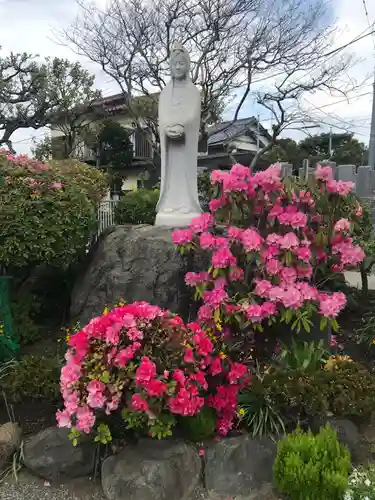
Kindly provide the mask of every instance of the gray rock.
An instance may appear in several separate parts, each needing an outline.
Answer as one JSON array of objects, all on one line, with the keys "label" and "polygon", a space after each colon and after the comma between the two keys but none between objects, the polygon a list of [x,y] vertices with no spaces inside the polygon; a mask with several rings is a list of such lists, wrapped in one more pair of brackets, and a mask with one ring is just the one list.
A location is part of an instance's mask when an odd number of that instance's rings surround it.
[{"label": "gray rock", "polygon": [[205,482],[207,490],[211,494],[230,495],[231,499],[235,495],[248,496],[257,492],[267,483],[271,483],[273,476],[273,465],[277,449],[276,443],[269,438],[254,439],[247,435],[224,439],[221,441],[212,443],[206,450],[205,457]]},{"label": "gray rock", "polygon": [[199,262],[196,258],[193,264],[191,256],[181,257],[171,239],[172,231],[164,227],[144,226],[117,226],[106,231],[100,240],[85,274],[78,281],[73,291],[71,305],[71,313],[73,317],[78,317],[83,324],[95,316],[102,314],[104,307],[113,305],[121,298],[127,302],[140,301],[146,301],[184,315],[188,314],[191,302],[192,290],[185,285],[184,278],[187,270],[199,271]]},{"label": "gray rock", "polygon": [[311,426],[313,432],[318,432],[319,428],[327,424],[331,425],[337,433],[338,440],[347,447],[353,459],[356,460],[357,458],[357,453],[360,453],[361,441],[361,437],[359,431],[357,427],[353,422],[349,420],[333,418],[330,417],[325,419],[315,419]]},{"label": "gray rock", "polygon": [[38,476],[48,480],[54,480],[68,478],[77,478],[86,476],[92,473],[94,466],[96,447],[89,439],[83,439],[75,448],[69,439],[67,430],[52,427],[40,432],[26,441],[24,445],[24,465],[32,472]]},{"label": "gray rock", "polygon": [[196,450],[182,442],[165,440],[163,441],[143,440],[136,446],[126,448],[117,455],[107,458],[102,465],[102,483],[104,494],[108,500],[186,500],[196,486],[199,480],[201,469],[201,460]]},{"label": "gray rock", "polygon": [[9,422],[0,426],[0,470],[2,470],[7,464],[12,456],[17,450],[20,446],[22,441],[22,431],[18,424]]}]

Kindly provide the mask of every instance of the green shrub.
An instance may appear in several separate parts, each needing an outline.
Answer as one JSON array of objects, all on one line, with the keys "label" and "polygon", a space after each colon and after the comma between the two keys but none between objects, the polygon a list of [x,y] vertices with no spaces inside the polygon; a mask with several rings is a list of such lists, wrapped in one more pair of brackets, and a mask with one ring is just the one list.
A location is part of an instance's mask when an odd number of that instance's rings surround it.
[{"label": "green shrub", "polygon": [[18,294],[13,299],[10,306],[13,320],[14,333],[17,340],[21,346],[32,344],[41,338],[41,330],[35,320],[35,316],[38,312],[40,305],[37,297],[33,294]]},{"label": "green shrub", "polygon": [[143,189],[138,190],[127,193],[120,199],[115,208],[115,220],[116,224],[153,224],[156,216],[156,207],[159,197],[159,190],[155,189],[151,190]]},{"label": "green shrub", "polygon": [[274,466],[274,475],[276,484],[281,493],[288,495],[289,500],[342,500],[348,484],[348,477],[350,466],[350,455],[344,446],[339,443],[334,429],[327,425],[315,437],[310,431],[306,433],[298,429],[278,442],[278,451]]},{"label": "green shrub", "polygon": [[44,164],[24,157],[7,157],[5,153],[0,153],[0,177],[5,181],[0,183],[0,205],[2,209],[0,221],[0,260],[9,275],[14,275],[21,269],[25,271],[24,275],[29,276],[38,265],[56,265],[63,268],[74,262],[78,251],[85,247],[97,224],[96,215],[97,201],[102,197],[106,187],[105,176],[99,172],[95,172],[87,166],[79,163],[62,163],[56,162],[51,165]]},{"label": "green shrub", "polygon": [[184,417],[180,419],[180,424],[185,437],[190,440],[196,442],[213,437],[215,433],[217,416],[215,410],[206,406],[204,406],[200,412],[196,415],[191,417]]},{"label": "green shrub", "polygon": [[59,384],[61,365],[60,360],[56,357],[49,358],[42,356],[25,355],[19,360],[12,363],[6,373],[5,377],[0,380],[0,390],[5,392],[6,395],[11,402],[20,402],[30,400],[40,400],[57,401],[59,397]]}]

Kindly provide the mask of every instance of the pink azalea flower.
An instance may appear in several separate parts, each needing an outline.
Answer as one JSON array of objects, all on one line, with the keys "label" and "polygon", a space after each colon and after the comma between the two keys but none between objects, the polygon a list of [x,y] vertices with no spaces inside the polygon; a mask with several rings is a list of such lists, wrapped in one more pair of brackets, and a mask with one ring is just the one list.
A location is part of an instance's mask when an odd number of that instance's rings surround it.
[{"label": "pink azalea flower", "polygon": [[331,180],[327,182],[326,187],[328,192],[331,193],[337,194],[340,196],[347,197],[350,192],[354,189],[355,185],[353,182],[350,182],[340,181]]},{"label": "pink azalea flower", "polygon": [[261,248],[263,242],[263,238],[260,235],[256,229],[252,229],[250,228],[245,230],[244,230],[241,235],[241,240],[244,247],[246,251],[259,251]]},{"label": "pink azalea flower", "polygon": [[281,298],[282,304],[283,302],[284,307],[294,309],[298,309],[302,306],[303,302],[303,297],[300,291],[295,287],[290,287],[283,291]]},{"label": "pink azalea flower", "polygon": [[210,181],[211,179],[211,184],[222,183],[224,178],[228,175],[228,172],[227,172],[220,170],[215,170],[211,172]]},{"label": "pink azalea flower", "polygon": [[212,264],[214,268],[223,268],[232,267],[236,266],[237,262],[236,259],[230,250],[224,247],[214,252],[212,256]]},{"label": "pink azalea flower", "polygon": [[206,231],[213,226],[214,222],[214,219],[211,213],[203,213],[198,217],[193,219],[189,227],[194,232],[192,233],[198,234],[202,233]]},{"label": "pink azalea flower", "polygon": [[281,248],[286,250],[290,250],[299,246],[300,242],[298,238],[295,233],[289,232],[283,236],[280,242],[280,246]]},{"label": "pink azalea flower", "polygon": [[156,377],[156,367],[155,363],[151,361],[149,357],[143,356],[141,360],[140,364],[136,371],[136,381],[137,385],[142,386],[147,385],[150,381]]},{"label": "pink azalea flower", "polygon": [[189,229],[177,229],[179,230],[175,230],[172,234],[172,242],[175,244],[180,245],[184,245],[192,242],[193,236],[193,232]]},{"label": "pink azalea flower", "polygon": [[78,408],[76,416],[77,418],[76,428],[84,433],[89,434],[91,431],[95,423],[96,418],[92,410],[87,406],[83,407]]},{"label": "pink azalea flower", "polygon": [[317,165],[317,167],[315,171],[315,176],[317,180],[320,180],[324,182],[330,181],[333,179],[333,175],[332,168],[328,166],[323,167],[322,165]]},{"label": "pink azalea flower", "polygon": [[243,232],[243,229],[232,226],[231,225],[228,229],[228,238],[232,240],[239,241],[241,241],[241,237]]},{"label": "pink azalea flower", "polygon": [[262,309],[262,314],[264,318],[267,318],[276,314],[277,310],[275,303],[271,302],[264,302],[261,307]]},{"label": "pink azalea flower", "polygon": [[269,296],[269,293],[273,286],[269,281],[265,280],[260,280],[256,282],[256,284],[254,292],[255,294],[261,297],[265,297],[265,298]]},{"label": "pink azalea flower", "polygon": [[213,234],[208,232],[205,232],[200,235],[200,245],[202,249],[214,249],[216,246],[216,239]]},{"label": "pink azalea flower", "polygon": [[225,196],[224,196],[217,199],[210,200],[209,203],[209,208],[211,212],[214,212],[218,210],[224,206],[228,203],[228,198]]},{"label": "pink azalea flower", "polygon": [[143,399],[140,394],[134,394],[132,395],[131,404],[131,408],[136,411],[141,412],[145,412],[149,411],[149,406],[146,400]]},{"label": "pink azalea flower", "polygon": [[228,380],[230,384],[235,384],[238,380],[246,375],[248,371],[246,366],[244,364],[234,362],[236,363],[232,363],[230,371],[228,375]]},{"label": "pink azalea flower", "polygon": [[296,270],[292,267],[283,267],[280,273],[280,277],[283,282],[287,285],[294,284],[297,278],[297,274]]},{"label": "pink azalea flower", "polygon": [[251,177],[251,171],[249,167],[244,166],[240,164],[234,164],[231,169],[231,174],[233,174],[241,178],[247,179]]},{"label": "pink azalea flower", "polygon": [[70,428],[72,427],[72,423],[71,416],[66,410],[60,411],[62,410],[58,410],[56,414],[57,424],[58,428]]},{"label": "pink azalea flower", "polygon": [[261,306],[257,304],[252,304],[246,307],[246,315],[249,320],[255,323],[262,321],[263,317],[263,311]]},{"label": "pink azalea flower", "polygon": [[283,266],[282,265],[279,260],[273,259],[271,259],[266,262],[266,270],[268,274],[275,276],[279,274],[280,273]]},{"label": "pink azalea flower", "polygon": [[210,277],[209,273],[207,272],[202,272],[198,273],[192,272],[188,272],[185,276],[185,283],[189,286],[195,286],[202,283],[209,281]]},{"label": "pink azalea flower", "polygon": [[335,232],[339,232],[346,233],[350,231],[351,225],[347,218],[342,218],[336,222],[334,226],[334,230]]},{"label": "pink azalea flower", "polygon": [[160,397],[164,395],[166,393],[167,389],[167,385],[166,383],[156,379],[155,380],[151,380],[145,387],[146,391],[150,397]]},{"label": "pink azalea flower", "polygon": [[346,304],[346,297],[344,293],[340,292],[336,292],[331,295],[325,294],[320,294],[319,298],[320,304],[319,312],[324,316],[330,319],[336,318],[338,314],[342,311]]}]

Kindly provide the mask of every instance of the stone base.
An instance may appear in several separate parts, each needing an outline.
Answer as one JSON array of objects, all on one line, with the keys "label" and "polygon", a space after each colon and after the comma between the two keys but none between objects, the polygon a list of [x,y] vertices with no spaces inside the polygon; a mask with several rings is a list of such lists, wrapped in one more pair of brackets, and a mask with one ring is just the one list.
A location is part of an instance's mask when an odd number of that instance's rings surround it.
[{"label": "stone base", "polygon": [[204,261],[202,257],[197,254],[180,255],[176,246],[172,242],[172,229],[145,225],[135,226],[113,226],[101,236],[96,248],[92,250],[91,258],[83,275],[77,279],[73,292],[71,302],[71,319],[79,319],[82,326],[93,317],[102,314],[105,306],[112,307],[122,298],[127,302],[146,301],[180,314],[186,319],[194,316],[192,309],[197,306],[192,299],[193,289],[185,285],[185,272],[205,270],[210,264]]},{"label": "stone base", "polygon": [[172,228],[185,227],[189,226],[193,219],[199,217],[201,213],[195,212],[182,213],[180,212],[161,212],[157,214],[155,222],[155,226]]}]

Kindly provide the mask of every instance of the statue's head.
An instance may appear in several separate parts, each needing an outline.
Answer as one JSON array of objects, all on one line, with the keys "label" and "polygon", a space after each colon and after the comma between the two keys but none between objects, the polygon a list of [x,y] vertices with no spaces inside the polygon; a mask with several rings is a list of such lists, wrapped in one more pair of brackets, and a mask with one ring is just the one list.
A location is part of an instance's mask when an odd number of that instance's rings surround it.
[{"label": "statue's head", "polygon": [[183,80],[188,78],[190,69],[190,58],[188,53],[184,47],[180,44],[176,43],[173,48],[171,52],[170,60],[171,74],[173,79],[178,80]]}]

